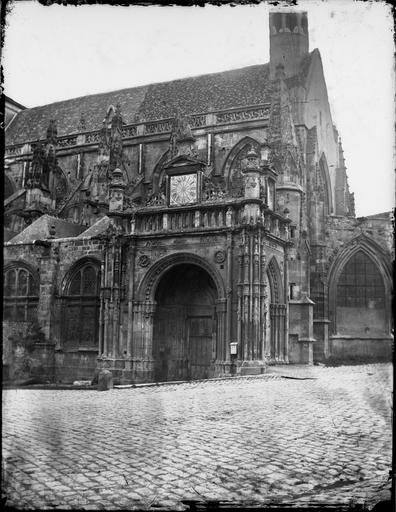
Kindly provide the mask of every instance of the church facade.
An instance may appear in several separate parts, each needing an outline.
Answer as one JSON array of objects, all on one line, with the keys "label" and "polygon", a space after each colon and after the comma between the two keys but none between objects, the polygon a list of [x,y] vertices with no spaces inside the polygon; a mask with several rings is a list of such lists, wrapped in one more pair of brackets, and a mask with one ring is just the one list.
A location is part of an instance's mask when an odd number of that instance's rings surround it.
[{"label": "church facade", "polygon": [[270,63],[235,70],[84,97],[18,111],[6,129],[3,363],[11,379],[26,374],[61,383],[91,379],[99,368],[110,368],[117,383],[185,380],[262,373],[267,364],[324,362],[330,357],[345,359],[359,357],[388,358],[392,353],[391,299],[392,226],[389,212],[365,218],[355,218],[353,195],[349,189],[341,141],[332,120],[319,50],[309,51],[307,13],[270,13]]}]

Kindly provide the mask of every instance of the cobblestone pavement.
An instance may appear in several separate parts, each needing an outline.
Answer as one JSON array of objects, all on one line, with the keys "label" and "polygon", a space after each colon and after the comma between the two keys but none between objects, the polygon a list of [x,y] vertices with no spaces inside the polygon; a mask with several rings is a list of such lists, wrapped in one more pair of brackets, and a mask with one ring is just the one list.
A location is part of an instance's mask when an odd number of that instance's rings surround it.
[{"label": "cobblestone pavement", "polygon": [[164,507],[185,509],[180,500],[222,500],[242,503],[345,504],[366,502],[369,508],[380,499],[389,499],[391,458],[391,407],[392,371],[390,363],[331,368],[319,367],[276,367],[264,376],[96,392],[92,390],[39,390],[29,389],[7,390],[3,392],[3,488],[9,505],[19,508],[122,509]]}]

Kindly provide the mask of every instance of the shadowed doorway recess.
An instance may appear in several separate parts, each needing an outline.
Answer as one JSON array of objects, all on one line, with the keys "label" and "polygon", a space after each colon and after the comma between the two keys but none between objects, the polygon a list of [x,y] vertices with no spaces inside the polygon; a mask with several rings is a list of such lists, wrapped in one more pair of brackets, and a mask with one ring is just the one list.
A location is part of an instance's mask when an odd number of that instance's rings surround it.
[{"label": "shadowed doorway recess", "polygon": [[212,279],[206,271],[196,265],[186,264],[180,264],[169,270],[162,278],[156,290],[155,298],[157,305],[154,321],[154,341],[153,348],[155,363],[155,381],[162,381],[198,379],[208,378],[211,363],[215,356],[215,340],[216,326],[215,301],[217,297],[216,288]]}]

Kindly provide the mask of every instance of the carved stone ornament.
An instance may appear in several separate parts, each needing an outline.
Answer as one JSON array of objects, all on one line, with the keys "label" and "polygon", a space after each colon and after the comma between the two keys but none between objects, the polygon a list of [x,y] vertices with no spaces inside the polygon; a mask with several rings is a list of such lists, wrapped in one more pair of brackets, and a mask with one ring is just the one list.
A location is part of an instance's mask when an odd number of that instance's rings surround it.
[{"label": "carved stone ornament", "polygon": [[214,179],[213,174],[213,168],[210,164],[204,169],[203,178],[203,184],[202,197],[203,201],[215,201],[219,199],[223,199],[227,195],[226,188],[222,180]]},{"label": "carved stone ornament", "polygon": [[146,201],[146,206],[159,206],[166,205],[166,199],[165,195],[161,192],[157,193],[159,194],[154,194],[150,195]]},{"label": "carved stone ornament", "polygon": [[220,250],[215,253],[214,258],[215,262],[219,264],[223,263],[225,261],[226,257],[225,251],[221,250]]},{"label": "carved stone ornament", "polygon": [[138,260],[138,264],[142,267],[146,267],[150,264],[150,260],[149,256],[145,255],[141,255]]}]

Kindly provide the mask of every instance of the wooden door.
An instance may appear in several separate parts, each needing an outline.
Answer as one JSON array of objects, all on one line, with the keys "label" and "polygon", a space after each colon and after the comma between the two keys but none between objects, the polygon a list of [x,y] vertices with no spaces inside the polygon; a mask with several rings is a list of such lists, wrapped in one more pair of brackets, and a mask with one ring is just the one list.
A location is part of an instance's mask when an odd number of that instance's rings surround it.
[{"label": "wooden door", "polygon": [[157,288],[155,296],[157,306],[154,318],[153,339],[153,354],[155,362],[155,380],[160,381],[168,381],[207,378],[210,374],[210,368],[213,357],[212,348],[215,328],[214,313],[214,306],[216,294],[213,282],[208,274],[200,268],[193,265],[182,264],[173,268],[163,276]]},{"label": "wooden door", "polygon": [[201,311],[201,315],[198,311],[193,315],[188,316],[187,321],[188,345],[188,377],[193,380],[198,379],[204,379],[209,377],[209,372],[212,358],[213,346],[213,315],[208,312]]},{"label": "wooden door", "polygon": [[186,308],[183,306],[176,305],[174,306],[161,306],[157,308],[156,315],[155,338],[154,342],[155,352],[155,380],[158,382],[178,380],[186,380],[188,377],[188,369],[186,343],[186,327],[185,323],[186,313]]}]

